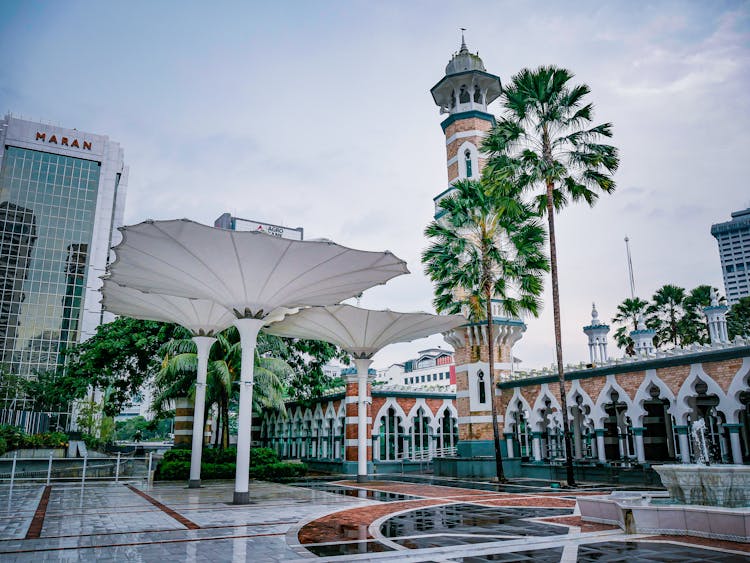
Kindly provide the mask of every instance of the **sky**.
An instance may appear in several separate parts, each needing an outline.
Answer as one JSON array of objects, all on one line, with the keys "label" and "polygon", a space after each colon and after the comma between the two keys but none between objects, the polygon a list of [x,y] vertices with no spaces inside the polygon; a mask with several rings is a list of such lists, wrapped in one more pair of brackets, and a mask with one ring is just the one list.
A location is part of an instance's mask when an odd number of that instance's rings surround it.
[{"label": "sky", "polygon": [[[711,223],[729,220],[732,211],[750,207],[747,163],[750,158],[750,1],[612,2],[453,1],[231,2],[151,1],[103,2],[3,0],[0,4],[0,111],[108,136],[122,145],[130,169],[125,223],[185,217],[210,225],[222,213],[305,229],[305,238],[326,237],[347,246],[370,250],[389,250],[407,261],[411,273],[364,293],[361,307],[433,311],[431,282],[424,276],[419,257],[427,242],[422,233],[434,213],[432,199],[447,187],[445,143],[439,112],[429,93],[460,44],[460,27],[467,28],[466,43],[504,83],[522,68],[552,64],[570,69],[590,87],[596,122],[612,122],[621,159],[616,192],[590,208],[584,204],[566,208],[556,219],[565,364],[589,359],[583,327],[590,322],[592,301],[606,322],[629,292],[624,237],[630,238],[637,295],[646,299],[667,282],[690,288],[705,283],[723,289],[717,245],[710,233]],[[524,370],[551,365],[555,355],[549,279],[540,317],[526,319],[527,331],[513,349]],[[438,335],[417,342],[390,346],[375,356],[375,368],[408,359],[424,348],[449,345]],[[610,339],[611,355],[621,355]]]}]

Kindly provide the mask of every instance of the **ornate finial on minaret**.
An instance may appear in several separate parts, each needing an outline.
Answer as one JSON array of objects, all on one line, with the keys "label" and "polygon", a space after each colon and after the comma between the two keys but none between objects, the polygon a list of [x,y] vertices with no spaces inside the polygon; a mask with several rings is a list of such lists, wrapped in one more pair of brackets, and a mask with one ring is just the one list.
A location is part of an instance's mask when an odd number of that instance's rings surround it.
[{"label": "ornate finial on minaret", "polygon": [[594,326],[600,325],[601,323],[598,312],[596,308],[595,302],[593,302],[592,305],[592,316],[591,325]]},{"label": "ornate finial on minaret", "polygon": [[461,40],[462,40],[460,49],[459,53],[468,53],[468,49],[465,42],[464,32],[466,31],[466,28],[460,28],[461,32]]}]

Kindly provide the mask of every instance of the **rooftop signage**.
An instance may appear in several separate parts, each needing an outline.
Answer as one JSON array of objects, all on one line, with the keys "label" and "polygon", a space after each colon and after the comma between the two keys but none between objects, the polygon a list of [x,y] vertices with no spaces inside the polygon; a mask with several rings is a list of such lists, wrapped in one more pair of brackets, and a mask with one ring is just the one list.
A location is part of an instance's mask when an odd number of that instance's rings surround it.
[{"label": "rooftop signage", "polygon": [[51,144],[58,144],[61,146],[67,146],[69,147],[92,151],[92,142],[83,140],[79,142],[78,139],[65,136],[58,136],[54,134],[47,136],[47,133],[37,131],[36,134],[35,140],[45,142]]},{"label": "rooftop signage", "polygon": [[303,240],[303,228],[291,228],[250,220],[238,218],[234,218],[234,229],[238,231],[249,231],[262,232],[269,235],[288,239],[299,240]]}]

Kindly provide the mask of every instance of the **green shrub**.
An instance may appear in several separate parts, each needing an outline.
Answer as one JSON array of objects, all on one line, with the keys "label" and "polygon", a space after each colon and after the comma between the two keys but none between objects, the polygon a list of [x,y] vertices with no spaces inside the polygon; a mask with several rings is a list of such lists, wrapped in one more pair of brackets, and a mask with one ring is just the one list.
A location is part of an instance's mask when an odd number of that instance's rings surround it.
[{"label": "green shrub", "polygon": [[25,434],[20,428],[8,425],[0,425],[0,437],[5,443],[6,450],[14,450],[24,448],[55,448],[66,447],[68,443],[68,435],[58,432],[49,432],[32,435]]},{"label": "green shrub", "polygon": [[236,448],[218,449],[220,448],[207,448],[203,450],[203,455],[202,459],[204,462],[218,464],[231,463],[235,463],[236,459]]},{"label": "green shrub", "polygon": [[307,465],[299,463],[278,462],[262,466],[251,468],[250,472],[250,476],[256,479],[274,481],[281,481],[289,479],[298,478],[307,474]]},{"label": "green shrub", "polygon": [[2,455],[8,451],[6,440],[4,438],[0,437],[0,455]]},{"label": "green shrub", "polygon": [[252,448],[250,456],[250,468],[256,467],[272,465],[280,462],[278,455],[272,448]]},{"label": "green shrub", "polygon": [[9,425],[0,425],[0,437],[5,440],[8,450],[16,450],[25,447],[27,435],[19,428]]},{"label": "green shrub", "polygon": [[[304,464],[280,462],[277,454],[269,448],[256,448],[251,451],[251,458],[250,477],[263,480],[282,481],[303,477],[307,472],[307,468]],[[201,479],[234,479],[236,472],[236,450],[231,448],[226,450],[212,449],[204,449],[202,454],[201,473]],[[190,470],[190,450],[178,449],[173,449],[164,453],[162,461],[158,464],[155,474],[155,480],[188,480]]]},{"label": "green shrub", "polygon": [[162,459],[166,462],[177,461],[185,461],[189,462],[191,458],[191,451],[184,449],[171,449],[165,452]]},{"label": "green shrub", "polygon": [[162,460],[158,465],[155,474],[155,480],[186,480],[189,478],[190,466],[190,461],[166,461]]}]

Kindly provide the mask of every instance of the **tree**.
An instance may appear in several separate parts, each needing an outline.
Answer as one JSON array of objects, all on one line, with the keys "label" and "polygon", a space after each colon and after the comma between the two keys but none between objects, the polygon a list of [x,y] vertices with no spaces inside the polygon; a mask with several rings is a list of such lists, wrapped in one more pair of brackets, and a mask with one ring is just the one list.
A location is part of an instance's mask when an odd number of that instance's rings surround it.
[{"label": "tree", "polygon": [[149,378],[159,371],[161,360],[158,351],[176,332],[185,330],[172,324],[138,320],[126,317],[119,317],[112,322],[99,326],[94,336],[68,350],[63,382],[71,389],[76,391],[73,398],[79,399],[84,397],[89,386],[108,390],[107,399],[103,407],[104,414],[110,416],[118,414]]},{"label": "tree", "polygon": [[648,302],[637,297],[633,298],[627,298],[618,306],[616,315],[612,320],[613,324],[618,324],[622,325],[616,330],[614,334],[617,346],[624,349],[627,355],[635,355],[634,343],[629,333],[637,329],[638,321],[638,316],[643,313],[648,305]]},{"label": "tree", "polygon": [[290,399],[305,403],[320,397],[323,392],[336,384],[332,378],[325,375],[323,368],[330,360],[336,359],[348,365],[350,361],[348,354],[335,345],[323,341],[298,339],[289,339],[265,335],[270,340],[276,338],[283,344],[278,346],[279,356],[293,369],[293,374],[287,385]]},{"label": "tree", "polygon": [[570,85],[573,74],[567,70],[549,66],[519,72],[503,90],[501,101],[504,112],[486,139],[483,148],[490,156],[483,174],[493,188],[501,189],[510,183],[516,189],[531,193],[539,214],[547,216],[548,226],[556,354],[565,439],[567,479],[569,485],[574,485],[572,445],[566,395],[562,349],[557,256],[554,214],[570,202],[585,201],[592,207],[601,193],[611,194],[616,188],[612,176],[619,164],[618,151],[614,146],[602,143],[603,138],[612,137],[612,124],[606,123],[591,127],[593,105],[584,101],[590,90],[586,84]]},{"label": "tree", "polygon": [[669,342],[674,346],[682,344],[680,325],[683,321],[686,295],[685,289],[671,284],[666,284],[657,290],[652,297],[652,302],[648,307],[646,311],[649,316],[649,326],[656,330],[655,340],[659,346]]},{"label": "tree", "polygon": [[728,335],[731,341],[737,336],[746,337],[750,336],[750,297],[743,297],[731,307],[727,315]]},{"label": "tree", "polygon": [[426,272],[435,284],[434,304],[437,311],[450,313],[467,312],[470,319],[487,321],[487,336],[489,347],[489,360],[488,364],[490,395],[497,478],[504,481],[495,399],[493,318],[492,311],[493,299],[497,303],[503,313],[514,317],[529,313],[537,316],[540,304],[539,296],[543,289],[542,276],[548,269],[548,263],[543,251],[545,238],[543,227],[533,218],[531,209],[513,197],[513,190],[507,190],[502,197],[490,196],[480,181],[464,180],[454,183],[455,193],[440,200],[439,208],[446,213],[441,220],[430,223],[425,230],[425,235],[433,241],[421,256]]},{"label": "tree", "polygon": [[[238,391],[237,384],[241,371],[241,347],[239,333],[235,327],[231,327],[216,336],[217,340],[211,348],[208,365],[206,396],[206,408],[215,403],[218,407],[221,436],[221,447],[226,448],[229,444],[229,416],[230,404]],[[155,380],[156,390],[154,401],[157,412],[162,410],[178,397],[193,396],[197,370],[197,355],[195,345],[189,337],[170,341],[161,348],[164,356],[162,367]],[[279,342],[262,333],[258,337],[255,358],[253,396],[253,411],[258,412],[263,408],[284,409],[285,382],[292,377],[292,369],[286,362],[271,355],[277,348]]]}]

